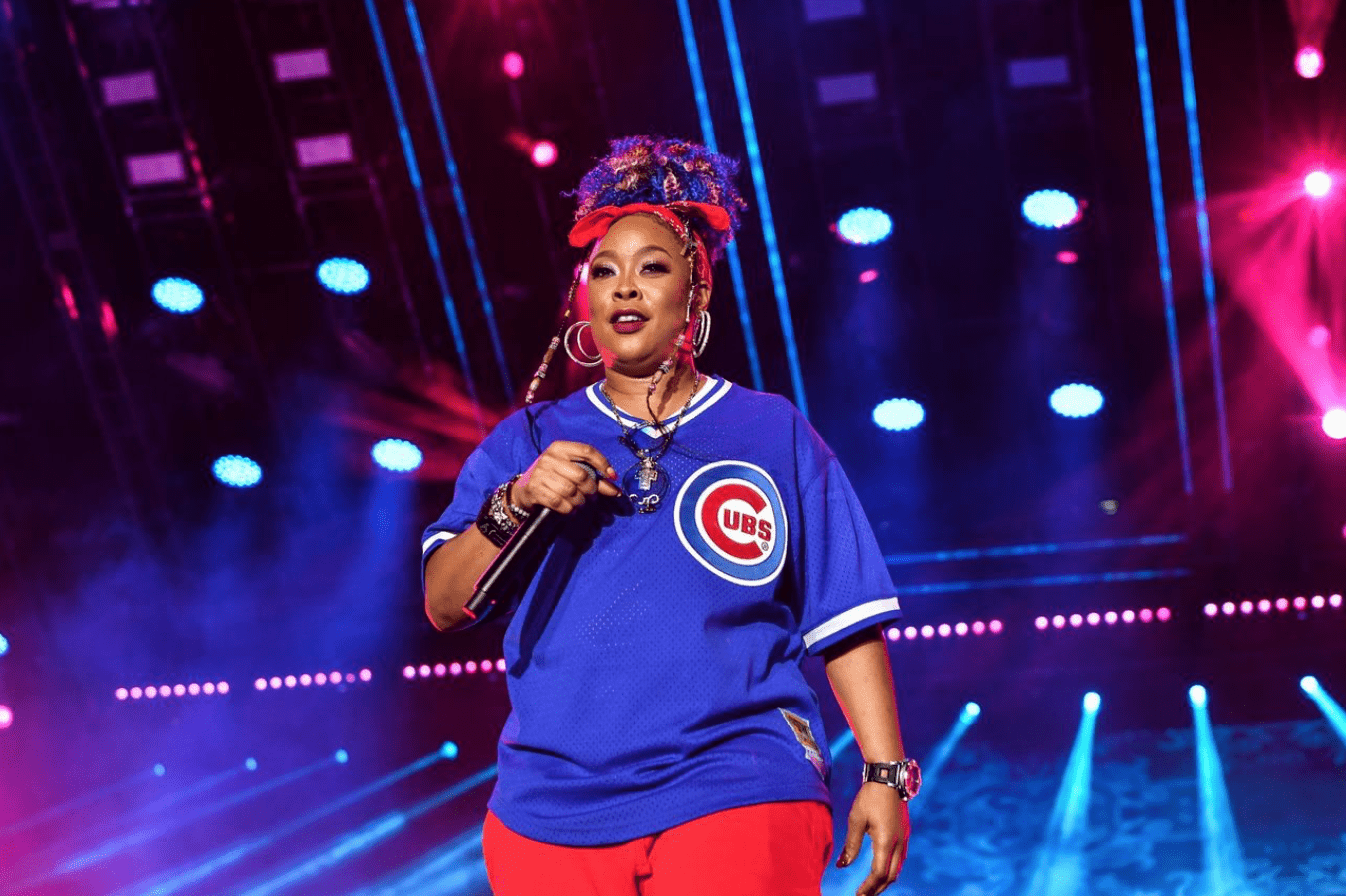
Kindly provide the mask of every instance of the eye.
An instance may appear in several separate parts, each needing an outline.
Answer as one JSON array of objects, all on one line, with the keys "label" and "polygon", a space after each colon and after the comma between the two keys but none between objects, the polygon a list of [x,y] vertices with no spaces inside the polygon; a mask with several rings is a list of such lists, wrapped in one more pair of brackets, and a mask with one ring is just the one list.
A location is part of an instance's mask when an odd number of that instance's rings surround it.
[{"label": "eye", "polygon": [[642,266],[642,272],[667,273],[670,267],[665,263],[661,261],[647,261]]},{"label": "eye", "polygon": [[611,274],[611,268],[607,266],[601,266],[596,268],[591,268],[590,273],[590,279],[600,279]]}]

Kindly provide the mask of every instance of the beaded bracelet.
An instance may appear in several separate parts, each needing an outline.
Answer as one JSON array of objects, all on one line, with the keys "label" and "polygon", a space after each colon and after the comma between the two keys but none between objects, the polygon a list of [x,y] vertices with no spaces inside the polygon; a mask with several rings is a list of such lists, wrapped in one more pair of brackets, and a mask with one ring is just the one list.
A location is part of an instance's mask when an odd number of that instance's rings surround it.
[{"label": "beaded bracelet", "polygon": [[512,485],[523,474],[518,474],[495,489],[482,506],[476,520],[476,525],[483,535],[498,548],[503,548],[529,514],[510,504],[510,509],[519,519],[518,523],[512,519],[506,509],[506,497]]}]

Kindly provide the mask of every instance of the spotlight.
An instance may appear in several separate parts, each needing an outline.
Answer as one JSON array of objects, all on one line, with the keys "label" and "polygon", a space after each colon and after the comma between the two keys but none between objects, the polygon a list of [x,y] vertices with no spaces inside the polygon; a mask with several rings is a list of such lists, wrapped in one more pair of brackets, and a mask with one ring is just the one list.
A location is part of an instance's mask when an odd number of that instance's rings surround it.
[{"label": "spotlight", "polygon": [[0,730],[7,729],[13,724],[14,716],[12,709],[5,705],[0,705]]},{"label": "spotlight", "polygon": [[246,488],[255,486],[262,480],[262,469],[258,463],[250,458],[239,455],[227,455],[216,459],[212,466],[212,470],[218,481],[227,486],[238,488]]},{"label": "spotlight", "polygon": [[1313,694],[1321,690],[1321,686],[1315,676],[1307,675],[1300,679],[1300,686],[1306,694]]},{"label": "spotlight", "polygon": [[335,761],[340,764],[344,764],[348,762],[349,756],[348,752],[344,749],[338,749],[334,755]]},{"label": "spotlight", "polygon": [[1073,418],[1083,418],[1095,414],[1102,408],[1104,401],[1102,393],[1092,386],[1080,383],[1069,383],[1058,388],[1050,395],[1049,402],[1052,409],[1061,416]]},{"label": "spotlight", "polygon": [[1321,349],[1326,347],[1331,340],[1331,332],[1326,326],[1319,324],[1311,328],[1308,334],[1308,342],[1312,347]]},{"label": "spotlight", "polygon": [[1315,170],[1306,175],[1303,182],[1305,191],[1311,198],[1320,199],[1326,197],[1331,191],[1333,184],[1333,178],[1324,170]]},{"label": "spotlight", "polygon": [[977,718],[981,713],[981,707],[976,702],[968,702],[963,709],[962,714],[969,721]]},{"label": "spotlight", "polygon": [[1024,200],[1021,208],[1024,218],[1033,226],[1043,229],[1062,229],[1075,223],[1080,219],[1082,212],[1080,204],[1073,196],[1063,191],[1051,189],[1032,192]]},{"label": "spotlight", "polygon": [[1311,46],[1304,46],[1297,52],[1295,59],[1295,69],[1300,76],[1306,79],[1312,79],[1317,77],[1322,73],[1324,66],[1324,57],[1318,48]]},{"label": "spotlight", "polygon": [[422,451],[412,442],[402,439],[389,438],[376,442],[371,451],[371,456],[378,465],[392,472],[404,473],[416,470],[423,461]]},{"label": "spotlight", "polygon": [[255,758],[248,758],[245,762],[245,768],[249,771],[254,771],[258,768],[258,764]]},{"label": "spotlight", "polygon": [[904,398],[885,400],[876,406],[872,413],[873,422],[881,428],[897,432],[913,429],[921,425],[925,418],[925,410],[919,402]]},{"label": "spotlight", "polygon": [[878,279],[879,273],[877,269],[871,269],[873,268],[864,270],[860,273],[858,279],[861,284],[866,284],[871,283]]},{"label": "spotlight", "polygon": [[157,764],[153,767],[153,773],[155,776],[162,777],[166,775],[166,767],[161,763]]},{"label": "spotlight", "polygon": [[318,266],[317,275],[319,282],[329,291],[344,295],[353,295],[364,291],[370,284],[370,273],[366,266],[357,260],[345,257],[333,257],[325,260]]},{"label": "spotlight", "polygon": [[1091,691],[1084,695],[1082,703],[1084,711],[1092,714],[1098,712],[1101,705],[1101,697],[1097,692]]},{"label": "spotlight", "polygon": [[1197,708],[1205,707],[1207,702],[1207,692],[1204,686],[1198,684],[1192,686],[1189,690],[1189,699],[1192,705]]},{"label": "spotlight", "polygon": [[204,305],[204,295],[202,289],[191,280],[177,277],[168,277],[156,281],[151,288],[151,295],[154,302],[163,309],[176,314],[189,314],[198,310]]},{"label": "spotlight", "polygon": [[446,741],[441,745],[440,752],[443,757],[450,759],[455,759],[459,754],[459,749],[456,743],[450,741]]},{"label": "spotlight", "polygon": [[892,218],[885,212],[874,207],[859,207],[848,210],[839,217],[835,226],[836,233],[844,241],[853,245],[873,245],[881,242],[891,235],[893,228]]},{"label": "spotlight", "polygon": [[1326,411],[1322,420],[1322,428],[1326,435],[1335,440],[1346,439],[1346,408],[1336,407]]},{"label": "spotlight", "polygon": [[1079,260],[1079,256],[1077,252],[1069,250],[1062,250],[1056,253],[1056,260],[1060,263],[1066,265],[1071,265],[1076,264]]},{"label": "spotlight", "polygon": [[525,67],[524,60],[521,54],[514,51],[505,54],[501,62],[501,66],[502,70],[506,76],[513,80],[521,78],[524,73]]},{"label": "spotlight", "polygon": [[9,650],[9,641],[0,633],[0,656],[4,656]]},{"label": "spotlight", "polygon": [[535,166],[540,168],[549,167],[557,161],[558,155],[557,147],[553,142],[546,140],[539,140],[533,144],[530,153],[531,160]]}]

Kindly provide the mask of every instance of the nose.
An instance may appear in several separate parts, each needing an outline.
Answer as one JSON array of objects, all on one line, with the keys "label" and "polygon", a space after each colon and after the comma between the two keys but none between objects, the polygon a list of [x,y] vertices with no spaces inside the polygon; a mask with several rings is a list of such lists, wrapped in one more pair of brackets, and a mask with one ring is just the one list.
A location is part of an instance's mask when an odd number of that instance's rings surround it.
[{"label": "nose", "polygon": [[634,283],[619,283],[614,286],[614,298],[617,300],[631,300],[639,297],[639,292]]}]

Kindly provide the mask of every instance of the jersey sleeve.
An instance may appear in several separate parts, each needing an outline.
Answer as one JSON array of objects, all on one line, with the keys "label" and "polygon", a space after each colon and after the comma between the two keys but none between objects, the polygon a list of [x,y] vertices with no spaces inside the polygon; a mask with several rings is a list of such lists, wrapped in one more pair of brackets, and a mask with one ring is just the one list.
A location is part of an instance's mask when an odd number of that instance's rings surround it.
[{"label": "jersey sleeve", "polygon": [[800,496],[800,524],[797,540],[796,575],[802,591],[802,638],[808,655],[818,655],[827,647],[860,630],[900,618],[902,614],[893,582],[868,520],[851,485],[835,456],[829,456]]},{"label": "jersey sleeve", "polygon": [[521,440],[526,440],[526,435],[516,416],[501,422],[468,457],[455,484],[452,501],[439,518],[423,531],[421,547],[422,587],[424,591],[425,568],[433,552],[474,524],[482,504],[499,485],[523,470],[525,465],[520,458]]}]

